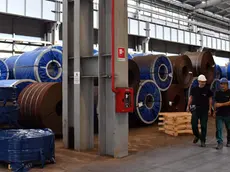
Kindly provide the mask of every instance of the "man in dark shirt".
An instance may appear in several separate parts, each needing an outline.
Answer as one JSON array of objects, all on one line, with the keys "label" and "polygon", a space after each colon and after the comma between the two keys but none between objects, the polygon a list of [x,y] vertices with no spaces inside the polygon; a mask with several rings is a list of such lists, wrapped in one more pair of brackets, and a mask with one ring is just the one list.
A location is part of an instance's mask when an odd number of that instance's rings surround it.
[{"label": "man in dark shirt", "polygon": [[216,117],[216,137],[218,145],[217,145],[216,149],[222,149],[223,147],[223,138],[222,133],[223,127],[222,125],[224,121],[226,127],[227,133],[227,147],[230,147],[230,91],[228,88],[228,81],[226,78],[222,78],[220,81],[221,91],[219,91],[216,93],[215,100],[215,108],[214,117]]},{"label": "man in dark shirt", "polygon": [[[191,111],[192,115],[192,119],[191,121],[193,133],[195,136],[193,143],[197,143],[199,140],[200,138],[201,142],[201,147],[205,147],[207,129],[208,115],[209,114],[210,115],[211,114],[212,98],[212,93],[209,88],[206,85],[207,78],[203,75],[199,75],[198,78],[199,87],[192,88],[188,103],[187,110],[187,111]],[[201,135],[199,132],[198,125],[198,121],[200,118],[201,130]]]}]

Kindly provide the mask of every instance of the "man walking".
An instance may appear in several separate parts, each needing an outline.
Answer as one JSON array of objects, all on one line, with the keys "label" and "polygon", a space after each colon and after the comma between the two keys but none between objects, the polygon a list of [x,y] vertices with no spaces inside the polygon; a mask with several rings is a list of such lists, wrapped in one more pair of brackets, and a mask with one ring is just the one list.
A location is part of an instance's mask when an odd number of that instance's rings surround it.
[{"label": "man walking", "polygon": [[[207,78],[203,75],[199,75],[198,78],[199,87],[192,88],[187,107],[187,111],[191,111],[192,115],[192,119],[191,121],[193,133],[195,137],[193,141],[193,143],[197,143],[200,139],[201,143],[201,147],[206,147],[206,143],[205,145],[206,139],[207,127],[208,117],[208,113],[209,115],[211,114],[212,100],[212,93],[208,87],[206,85]],[[198,124],[198,120],[200,120],[201,128],[201,134],[199,133]]]},{"label": "man walking", "polygon": [[223,124],[224,122],[226,127],[227,133],[227,147],[230,147],[230,91],[228,88],[228,81],[226,78],[222,78],[220,81],[221,90],[216,93],[215,99],[215,103],[214,107],[215,107],[214,117],[216,117],[216,137],[218,145],[217,145],[216,149],[222,149],[223,147],[223,131],[222,133],[223,128]]}]

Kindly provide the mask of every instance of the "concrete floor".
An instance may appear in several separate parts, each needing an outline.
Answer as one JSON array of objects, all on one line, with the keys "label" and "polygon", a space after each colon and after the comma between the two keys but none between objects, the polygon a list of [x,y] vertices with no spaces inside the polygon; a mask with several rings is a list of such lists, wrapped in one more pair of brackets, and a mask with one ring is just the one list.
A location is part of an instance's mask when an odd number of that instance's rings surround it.
[{"label": "concrete floor", "polygon": [[[102,157],[97,154],[97,138],[95,135],[95,149],[91,151],[82,153],[64,149],[61,141],[56,141],[56,159],[57,163],[55,164],[46,165],[44,169],[35,168],[30,171],[35,172],[230,172],[230,148],[225,147],[219,151],[215,149],[216,143],[214,136],[215,136],[215,124],[214,119],[210,119],[208,127],[208,139],[206,148],[202,148],[198,145],[193,145],[192,143],[193,135],[184,135],[176,137],[169,136],[158,131],[157,125],[145,128],[139,128],[130,130],[129,137],[129,156],[121,159],[115,159],[108,157]],[[7,171],[5,168],[0,168],[0,172]]]}]

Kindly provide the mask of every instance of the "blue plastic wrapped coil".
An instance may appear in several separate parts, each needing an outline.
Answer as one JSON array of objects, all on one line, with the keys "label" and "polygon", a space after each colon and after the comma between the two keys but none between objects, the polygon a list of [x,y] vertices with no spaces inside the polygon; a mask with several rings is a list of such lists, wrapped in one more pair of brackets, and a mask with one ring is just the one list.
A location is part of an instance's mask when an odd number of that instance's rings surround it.
[{"label": "blue plastic wrapped coil", "polygon": [[62,80],[62,53],[60,50],[50,47],[41,47],[33,51],[27,52],[18,57],[15,63],[14,68],[14,75],[16,79],[31,79],[40,82],[61,82]]},{"label": "blue plastic wrapped coil", "polygon": [[31,129],[27,130],[19,129],[12,129],[10,130],[0,130],[0,161],[10,163],[11,167],[13,171],[29,171],[28,167],[31,167],[30,163],[35,163],[40,162],[43,168],[47,160],[54,162],[55,160],[55,142],[54,133],[49,129]]},{"label": "blue plastic wrapped coil", "polygon": [[222,71],[220,66],[219,65],[215,65],[215,77],[216,79],[220,79],[222,76]]},{"label": "blue plastic wrapped coil", "polygon": [[7,79],[15,79],[14,72],[13,71],[15,63],[15,62],[19,56],[19,55],[15,56],[12,56],[6,59],[5,62],[7,64],[9,71],[9,78]]},{"label": "blue plastic wrapped coil", "polygon": [[230,79],[230,64],[226,65],[228,66],[220,66],[222,76],[221,77],[221,78],[224,77],[228,79],[229,81]]},{"label": "blue plastic wrapped coil", "polygon": [[161,105],[162,101],[161,93],[157,85],[151,80],[146,80],[141,83],[139,88],[137,92],[136,99],[136,112],[141,122],[145,124],[152,124],[158,117],[158,115],[161,109]]},{"label": "blue plastic wrapped coil", "polygon": [[0,59],[0,80],[10,79],[9,78],[9,69],[7,65],[4,61]]},{"label": "blue plastic wrapped coil", "polygon": [[35,83],[36,81],[29,79],[23,79],[21,80],[0,80],[0,87],[15,87],[16,89],[16,96],[18,97],[21,92],[24,88],[30,84]]},{"label": "blue plastic wrapped coil", "polygon": [[168,57],[167,57],[163,55],[142,54],[134,54],[133,57],[133,59],[137,64],[140,70],[140,76],[141,80],[153,80],[157,85],[161,91],[166,91],[170,86],[172,82],[173,78],[173,69],[172,64]]},{"label": "blue plastic wrapped coil", "polygon": [[63,51],[63,47],[58,45],[54,45],[50,47],[55,48],[61,51],[62,53]]}]

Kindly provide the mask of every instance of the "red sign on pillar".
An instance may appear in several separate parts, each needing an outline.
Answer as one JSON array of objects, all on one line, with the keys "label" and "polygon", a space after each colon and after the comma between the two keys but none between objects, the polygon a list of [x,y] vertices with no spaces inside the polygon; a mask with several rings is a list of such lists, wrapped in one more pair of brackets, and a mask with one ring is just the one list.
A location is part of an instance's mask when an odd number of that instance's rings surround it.
[{"label": "red sign on pillar", "polygon": [[125,61],[125,56],[126,52],[125,54],[125,48],[118,48],[118,61]]}]

